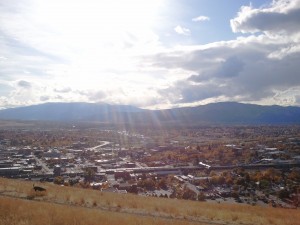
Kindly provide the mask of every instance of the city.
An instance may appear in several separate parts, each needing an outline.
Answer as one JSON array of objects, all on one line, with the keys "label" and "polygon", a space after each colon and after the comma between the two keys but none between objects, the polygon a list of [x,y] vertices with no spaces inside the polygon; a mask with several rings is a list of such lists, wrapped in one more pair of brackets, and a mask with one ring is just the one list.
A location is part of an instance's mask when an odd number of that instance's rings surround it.
[{"label": "city", "polygon": [[222,203],[241,203],[253,205],[294,208],[299,206],[300,179],[300,156],[299,152],[300,144],[300,126],[208,126],[179,129],[175,127],[154,130],[143,127],[133,131],[105,127],[104,129],[83,127],[76,125],[54,128],[3,128],[0,132],[0,176],[17,179],[54,183],[58,185],[95,189],[103,192],[132,193],[144,196],[184,199]]},{"label": "city", "polygon": [[299,225],[300,212],[300,0],[136,0],[92,0],[80,1],[58,0],[50,1],[32,0],[0,1],[0,225],[62,225],[183,225]]}]

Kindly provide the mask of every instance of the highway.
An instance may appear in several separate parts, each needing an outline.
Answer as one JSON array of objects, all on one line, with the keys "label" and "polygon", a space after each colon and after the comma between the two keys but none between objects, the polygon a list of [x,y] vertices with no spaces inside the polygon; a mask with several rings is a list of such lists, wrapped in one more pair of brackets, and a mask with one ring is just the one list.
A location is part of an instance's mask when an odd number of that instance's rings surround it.
[{"label": "highway", "polygon": [[[204,167],[194,166],[188,166],[178,167],[166,166],[164,167],[155,167],[125,168],[111,169],[98,171],[98,173],[101,173],[112,174],[119,171],[127,171],[131,173],[156,173],[163,172],[163,174],[182,174],[182,172],[187,171],[187,172],[194,171],[202,170],[206,169]],[[300,161],[299,163],[281,164],[254,164],[244,165],[216,166],[212,166],[211,165],[210,170],[222,170],[238,168],[244,168],[249,170],[253,169],[254,170],[266,168],[280,168],[278,169],[287,168],[300,167]],[[35,157],[38,163],[42,166],[43,170],[43,174],[36,175],[38,174],[32,176],[34,177],[52,177],[53,175],[53,171],[46,166],[41,160],[36,157]],[[10,176],[13,177],[26,177],[29,175],[18,175],[16,176]],[[78,175],[83,175],[83,172],[79,173],[75,173]],[[69,173],[62,173],[65,175],[72,175]]]},{"label": "highway", "polygon": [[[188,166],[176,167],[171,166],[167,166],[163,167],[149,167],[129,168],[122,168],[105,170],[99,171],[108,173],[110,172],[127,171],[135,173],[143,173],[168,171],[172,172],[185,171],[193,171],[202,170],[206,169],[206,167],[198,166]],[[300,167],[300,161],[299,163],[279,164],[257,164],[239,165],[219,166],[211,166],[210,165],[209,170],[221,170],[239,168],[250,169],[255,169],[272,168],[270,167],[277,168],[287,168]]]},{"label": "highway", "polygon": [[94,151],[98,151],[98,149],[103,147],[111,143],[107,141],[102,141],[102,144],[89,148],[87,148],[87,150]]}]

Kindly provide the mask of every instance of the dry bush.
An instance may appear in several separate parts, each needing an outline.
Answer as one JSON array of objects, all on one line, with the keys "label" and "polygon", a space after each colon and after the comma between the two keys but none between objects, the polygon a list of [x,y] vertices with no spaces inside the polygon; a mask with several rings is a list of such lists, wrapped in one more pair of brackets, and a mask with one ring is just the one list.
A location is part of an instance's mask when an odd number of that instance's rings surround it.
[{"label": "dry bush", "polygon": [[85,199],[82,197],[81,196],[80,203],[79,203],[82,207],[85,203]]},{"label": "dry bush", "polygon": [[47,191],[35,191],[32,189],[29,190],[31,191],[28,191],[26,198],[30,200],[37,198],[39,198],[47,196]]},{"label": "dry bush", "polygon": [[68,193],[65,197],[65,200],[68,202],[70,202],[71,197],[70,196]]},{"label": "dry bush", "polygon": [[93,207],[97,207],[97,201],[95,199],[93,202]]},{"label": "dry bush", "polygon": [[238,217],[237,215],[232,215],[232,221],[237,221]]}]

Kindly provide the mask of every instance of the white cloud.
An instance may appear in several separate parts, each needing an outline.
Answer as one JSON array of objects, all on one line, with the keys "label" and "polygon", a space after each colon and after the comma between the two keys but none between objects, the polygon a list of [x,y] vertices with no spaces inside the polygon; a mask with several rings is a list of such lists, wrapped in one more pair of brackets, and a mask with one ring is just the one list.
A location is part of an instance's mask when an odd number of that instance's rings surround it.
[{"label": "white cloud", "polygon": [[179,25],[177,25],[174,29],[176,33],[181,34],[179,35],[184,35],[188,36],[192,33],[191,32],[188,28],[183,27]]},{"label": "white cloud", "polygon": [[48,96],[41,96],[40,99],[41,102],[49,101],[50,99],[50,97]]},{"label": "white cloud", "polygon": [[[121,87],[127,91],[135,90],[140,99],[148,96],[142,96],[143,91],[155,85],[158,81],[153,77],[154,71],[151,67],[143,67],[139,59],[143,55],[152,53],[161,48],[158,35],[152,29],[158,18],[160,0],[146,1],[132,0],[120,1],[116,0],[104,1],[88,0],[84,2],[77,1],[71,3],[67,0],[44,1],[34,0],[27,1],[22,0],[4,2],[0,4],[0,64],[0,79],[5,83],[13,82],[12,88],[2,89],[1,94],[7,96],[13,105],[21,105],[43,101],[95,101],[104,100],[109,103],[121,101],[123,97],[116,90]],[[114,94],[110,96],[100,95],[100,91]],[[78,91],[86,91],[89,95],[81,95]],[[131,93],[128,98],[135,98]]]},{"label": "white cloud", "polygon": [[295,53],[300,52],[300,43],[289,43],[291,44],[286,47],[281,48],[275,51],[270,53],[268,56],[269,58],[273,59],[277,59],[279,60],[287,56]]},{"label": "white cloud", "polygon": [[300,0],[275,0],[269,5],[265,6],[261,8],[253,8],[250,6],[246,6],[242,7],[236,18],[235,18],[230,21],[233,32],[251,33],[255,33],[260,32],[272,39],[277,48],[274,48],[274,51],[268,53],[268,58],[273,59],[279,60],[290,55],[296,54],[300,52]]},{"label": "white cloud", "polygon": [[[300,89],[300,77],[297,75],[300,70],[300,52],[295,52],[275,60],[269,56],[280,49],[285,48],[291,44],[289,40],[275,40],[271,37],[264,35],[258,36],[251,36],[225,42],[218,42],[200,46],[183,46],[177,49],[172,49],[168,52],[160,53],[147,60],[152,60],[154,65],[162,67],[168,70],[172,70],[183,69],[190,72],[190,76],[174,82],[160,91],[161,95],[166,97],[166,101],[179,105],[191,104],[197,104],[209,101],[237,101],[275,104],[297,104],[295,97],[295,93],[290,90]],[[287,94],[283,95],[278,94],[285,90]]]},{"label": "white cloud", "polygon": [[73,90],[69,87],[55,87],[54,90],[55,92],[62,93],[67,93],[72,91]]},{"label": "white cloud", "polygon": [[236,32],[248,33],[263,32],[272,34],[277,35],[281,33],[285,34],[289,34],[298,33],[300,28],[300,0],[274,0],[271,5],[260,8],[253,8],[250,6],[246,6],[242,7],[237,17],[231,20],[230,23],[233,31]]},{"label": "white cloud", "polygon": [[192,19],[192,21],[198,22],[204,21],[208,21],[211,19],[209,17],[205,16],[199,16]]},{"label": "white cloud", "polygon": [[30,82],[22,80],[21,80],[16,84],[19,86],[26,89],[30,89],[32,86]]}]

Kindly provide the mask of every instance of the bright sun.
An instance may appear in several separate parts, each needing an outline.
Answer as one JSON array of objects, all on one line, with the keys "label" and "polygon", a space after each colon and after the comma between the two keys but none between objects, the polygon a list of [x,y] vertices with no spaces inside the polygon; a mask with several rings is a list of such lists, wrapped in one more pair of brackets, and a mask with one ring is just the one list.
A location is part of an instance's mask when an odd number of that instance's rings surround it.
[{"label": "bright sun", "polygon": [[65,36],[73,37],[77,41],[81,38],[87,39],[88,37],[98,39],[99,41],[103,41],[107,39],[112,40],[117,39],[116,35],[126,32],[138,33],[140,30],[149,29],[157,23],[157,13],[161,1],[157,0],[148,1],[132,0],[97,0],[74,1],[60,0],[58,1],[41,1],[36,8],[36,13],[34,14],[41,23],[49,26],[48,28]]},{"label": "bright sun", "polygon": [[[121,69],[125,72],[129,71],[133,68],[135,63],[132,59],[136,55],[140,54],[147,50],[145,46],[149,49],[153,48],[157,39],[152,28],[159,22],[158,15],[162,0],[156,0],[149,1],[133,0],[88,0],[82,1],[54,0],[50,1],[37,1],[34,11],[30,15],[34,21],[38,21],[39,27],[47,36],[49,51],[54,50],[55,55],[58,52],[70,60],[63,70],[63,75],[65,80],[75,85],[87,88],[92,88],[96,86],[96,80],[104,80],[99,76],[109,75],[112,70]],[[51,73],[62,74],[62,67],[55,71]],[[60,48],[56,50],[55,45],[60,46]],[[44,36],[43,32],[38,35]],[[51,37],[49,40],[49,33]]]}]

